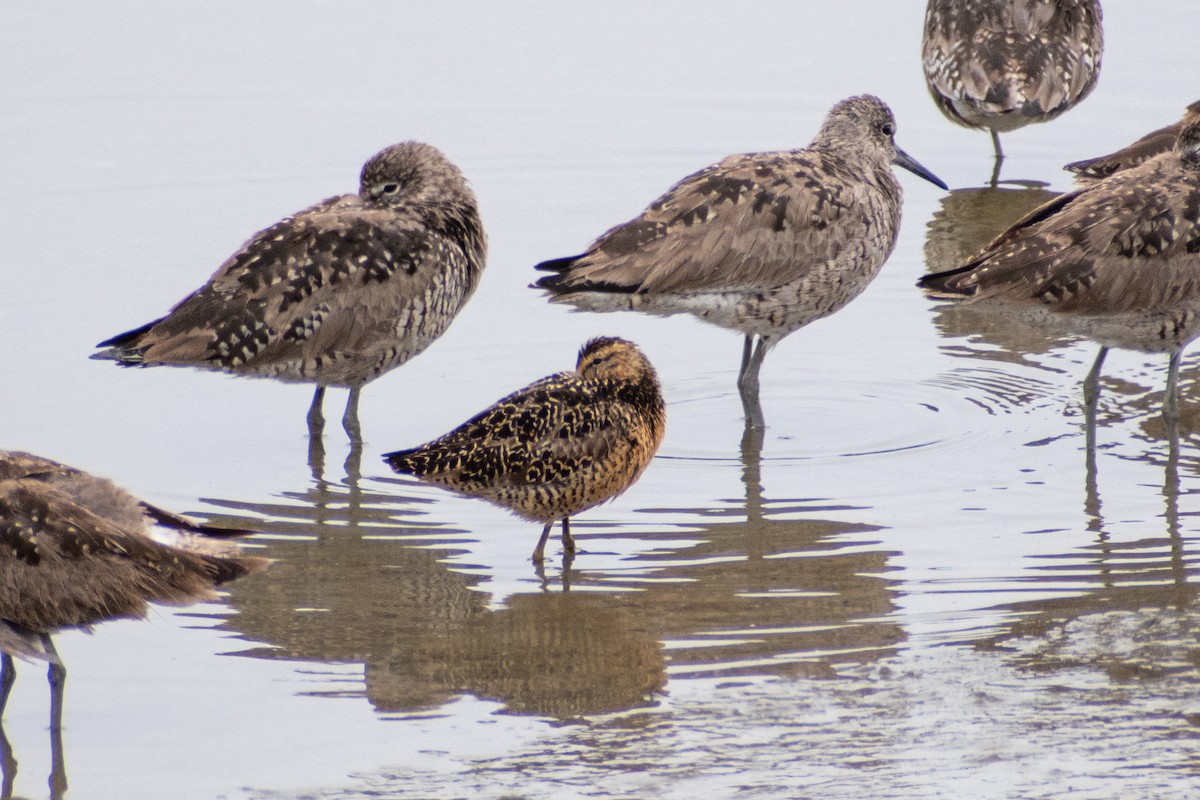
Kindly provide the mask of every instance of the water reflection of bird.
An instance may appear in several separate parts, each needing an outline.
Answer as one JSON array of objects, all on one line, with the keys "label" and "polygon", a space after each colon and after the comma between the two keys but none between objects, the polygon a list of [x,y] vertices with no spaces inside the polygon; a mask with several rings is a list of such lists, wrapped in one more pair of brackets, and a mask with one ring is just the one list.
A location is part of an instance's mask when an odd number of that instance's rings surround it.
[{"label": "water reflection of bird", "polygon": [[547,377],[509,395],[449,433],[420,447],[385,454],[384,459],[398,472],[500,505],[527,519],[545,524],[532,560],[541,562],[550,530],[561,519],[565,552],[575,551],[569,528],[569,517],[615,497],[634,483],[649,463],[661,442],[665,427],[665,410],[658,379],[651,364],[633,343],[617,338],[599,338],[589,341],[579,352],[576,370]]},{"label": "water reflection of bird", "polygon": [[[955,268],[980,254],[994,238],[1033,209],[1055,198],[1057,193],[1049,191],[1042,184],[1021,187],[1001,186],[955,189],[939,198],[939,207],[928,221],[924,248],[927,272],[939,272]],[[1024,362],[1028,355],[1046,352],[1062,343],[1063,337],[1043,327],[1013,324],[1011,318],[985,306],[955,303],[935,305],[933,320],[940,334],[955,343],[946,346],[953,352],[999,361]],[[1015,387],[1013,374],[973,375],[973,381],[983,378],[1000,383],[987,387],[1004,394],[1034,391],[1035,386]],[[961,343],[964,338],[970,341],[965,348]]]},{"label": "water reflection of bird", "polygon": [[[462,534],[422,518],[421,507],[430,501],[389,492],[364,491],[355,485],[322,484],[268,504],[219,499],[206,501],[230,510],[221,520],[244,525],[269,520],[271,530],[285,533],[263,543],[273,562],[271,581],[250,581],[233,585],[228,602],[239,611],[226,624],[267,645],[240,653],[258,658],[363,663],[363,675],[351,674],[356,696],[364,683],[367,699],[380,713],[408,713],[437,709],[465,693],[502,702],[510,712],[567,718],[626,710],[651,704],[667,679],[659,641],[624,606],[617,594],[536,592],[508,597],[503,608],[491,609],[482,568],[446,556],[461,549]],[[331,669],[308,694],[345,697],[344,674]]]},{"label": "water reflection of bird", "polygon": [[[1144,452],[1107,451],[1108,457],[1163,467],[1162,488],[1153,490],[1164,499],[1163,513],[1155,518],[1133,520],[1105,513],[1100,491],[1099,468],[1094,436],[1089,429],[1083,511],[1087,529],[1096,539],[1075,553],[1055,553],[1032,570],[1027,583],[1046,583],[1049,597],[1010,605],[1005,616],[1018,621],[988,640],[989,646],[1001,645],[1040,672],[1094,668],[1114,683],[1125,687],[1130,679],[1153,678],[1155,685],[1177,673],[1189,677],[1186,690],[1191,694],[1195,664],[1195,632],[1200,625],[1200,607],[1196,603],[1200,561],[1187,549],[1191,540],[1181,522],[1190,512],[1180,510],[1180,498],[1193,494],[1180,488],[1180,461],[1194,472],[1200,463],[1180,453],[1179,431],[1172,422],[1150,432],[1147,418],[1143,432],[1125,441],[1148,446]],[[1127,480],[1127,466],[1121,468],[1121,498],[1126,500],[1131,485],[1149,490],[1151,484]],[[1117,529],[1123,521],[1133,525],[1134,536],[1122,536]],[[1064,597],[1063,586],[1076,589]]]},{"label": "water reflection of bird", "polygon": [[227,371],[236,374],[318,384],[308,416],[315,439],[323,428],[322,403],[328,385],[350,388],[343,424],[353,440],[360,439],[357,407],[361,386],[422,352],[444,332],[475,289],[485,264],[486,242],[474,195],[459,169],[434,147],[415,141],[388,147],[365,162],[359,193],[331,197],[258,233],[229,258],[204,286],[180,302],[167,316],[99,343],[106,349],[92,356],[132,366],[175,365]]},{"label": "water reflection of bird", "polygon": [[940,110],[951,120],[966,127],[989,129],[998,161],[1003,158],[998,133],[1055,118],[1090,94],[1099,76],[1103,46],[1102,13],[1098,0],[930,0],[927,7],[922,47],[922,60],[928,89]]},{"label": "water reflection of bird", "polygon": [[662,315],[690,313],[705,321],[742,332],[746,337],[738,383],[744,397],[758,398],[758,371],[767,350],[788,334],[843,307],[866,288],[893,249],[901,211],[901,188],[889,165],[899,165],[945,189],[944,184],[895,145],[895,116],[879,98],[863,95],[838,102],[830,111],[811,145],[797,150],[733,155],[680,181],[637,217],[604,233],[580,255],[543,262],[536,268],[553,273],[535,282],[557,301],[596,311],[637,310]]},{"label": "water reflection of bird", "polygon": [[1183,117],[1175,123],[1158,129],[1142,137],[1133,143],[1110,154],[1067,164],[1064,169],[1074,173],[1078,182],[1085,184],[1105,178],[1116,172],[1142,163],[1150,158],[1171,150],[1174,146],[1180,132],[1186,124],[1200,119],[1200,100],[1188,106]]},{"label": "water reflection of bird", "polygon": [[[15,679],[14,656],[50,662],[52,750],[61,758],[62,695],[66,674],[50,636],[60,629],[83,628],[111,619],[145,617],[148,602],[182,605],[213,597],[213,587],[263,569],[266,559],[233,555],[229,542],[210,539],[204,547],[197,537],[218,532],[139,501],[108,481],[52,461],[24,453],[0,451],[0,684],[0,716]],[[188,535],[187,549],[158,543],[146,533],[151,521],[179,530]]]},{"label": "water reflection of bird", "polygon": [[919,284],[936,296],[964,299],[1009,308],[1031,321],[1063,327],[1099,342],[1101,349],[1084,385],[1087,405],[1095,403],[1100,368],[1110,346],[1171,354],[1164,411],[1169,418],[1177,415],[1176,388],[1180,352],[1200,331],[1200,145],[1199,121],[1184,127],[1173,150],[1091,186],[1069,192],[1033,211],[995,240],[984,253],[960,268],[923,277]]}]

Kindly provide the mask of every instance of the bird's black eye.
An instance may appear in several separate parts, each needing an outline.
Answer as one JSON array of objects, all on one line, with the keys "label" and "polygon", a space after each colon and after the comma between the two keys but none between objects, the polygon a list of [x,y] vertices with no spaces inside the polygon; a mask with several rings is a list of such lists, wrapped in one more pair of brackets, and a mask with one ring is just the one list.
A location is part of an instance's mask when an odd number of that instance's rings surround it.
[{"label": "bird's black eye", "polygon": [[895,133],[895,127],[894,123],[890,122],[885,122],[879,127],[882,133],[888,136],[893,136]]},{"label": "bird's black eye", "polygon": [[397,193],[400,189],[400,183],[391,182],[383,185],[382,189],[382,193],[387,194],[393,194]]}]

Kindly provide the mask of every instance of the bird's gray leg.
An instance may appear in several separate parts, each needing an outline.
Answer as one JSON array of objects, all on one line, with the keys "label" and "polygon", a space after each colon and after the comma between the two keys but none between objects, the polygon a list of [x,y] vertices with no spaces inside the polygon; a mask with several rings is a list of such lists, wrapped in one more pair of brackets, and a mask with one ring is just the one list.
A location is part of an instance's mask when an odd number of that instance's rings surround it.
[{"label": "bird's gray leg", "polygon": [[309,434],[309,447],[308,462],[314,479],[321,480],[324,474],[325,452],[323,442],[324,419],[322,411],[325,387],[318,385],[315,391],[312,403],[308,412],[307,419]]},{"label": "bird's gray leg", "polygon": [[50,660],[48,675],[51,697],[51,719],[50,723],[52,768],[49,780],[50,800],[60,800],[66,792],[67,784],[62,738],[63,699],[66,675],[66,671],[49,634],[42,634],[41,639],[43,647]]},{"label": "bird's gray leg", "polygon": [[3,652],[0,656],[0,798],[9,798],[13,797],[14,788],[18,765],[11,745],[4,731],[2,721],[3,711],[16,676],[15,671],[15,664],[11,655]]},{"label": "bird's gray leg", "polygon": [[310,437],[319,437],[323,435],[324,419],[322,409],[325,392],[325,387],[319,384],[315,390],[312,402],[307,415],[307,422],[309,429]]},{"label": "bird's gray leg", "polygon": [[562,541],[565,553],[572,553],[576,552],[576,547],[575,542],[570,533],[569,518],[564,517],[562,521]]},{"label": "bird's gray leg", "polygon": [[16,677],[15,664],[13,657],[7,653],[2,653],[0,656],[0,718],[2,718],[7,701]]},{"label": "bird's gray leg", "polygon": [[61,730],[62,714],[62,705],[66,674],[65,668],[62,664],[49,634],[41,634],[42,645],[50,660],[48,672],[48,679],[51,691],[51,731]]},{"label": "bird's gray leg", "polygon": [[1178,375],[1182,350],[1177,350],[1170,356],[1166,389],[1166,395],[1164,399],[1163,414],[1166,419],[1173,422],[1178,420]]},{"label": "bird's gray leg", "polygon": [[544,548],[553,525],[553,521],[545,525],[542,532],[538,543],[533,552],[532,559],[533,563],[541,564],[544,560]]},{"label": "bird's gray leg", "polygon": [[354,386],[350,390],[342,421],[343,427],[352,443],[362,444],[361,429],[358,417],[358,411],[361,386]]},{"label": "bird's gray leg", "polygon": [[1096,358],[1083,383],[1083,390],[1085,405],[1094,415],[1098,398],[1099,388],[1098,384],[1101,368],[1109,348],[1105,346],[1101,346]]},{"label": "bird's gray leg", "polygon": [[743,384],[752,356],[754,344],[754,339],[753,335],[745,335],[743,353],[738,375],[738,381],[740,387]]},{"label": "bird's gray leg", "polygon": [[747,428],[762,430],[765,426],[759,395],[759,373],[768,345],[766,340],[760,336],[755,346],[751,349],[751,337],[747,337],[742,368],[739,378],[739,392],[743,405]]}]

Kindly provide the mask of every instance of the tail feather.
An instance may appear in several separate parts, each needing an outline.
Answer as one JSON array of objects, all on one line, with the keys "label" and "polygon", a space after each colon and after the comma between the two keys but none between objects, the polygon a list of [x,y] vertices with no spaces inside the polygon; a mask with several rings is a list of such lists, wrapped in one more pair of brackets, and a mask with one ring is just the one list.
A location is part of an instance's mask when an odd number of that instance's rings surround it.
[{"label": "tail feather", "polygon": [[964,280],[978,266],[974,263],[946,271],[926,275],[917,280],[917,285],[933,297],[941,299],[961,299],[972,296],[976,293],[978,288],[977,284]]},{"label": "tail feather", "polygon": [[414,448],[403,450],[395,451],[383,454],[382,458],[394,470],[402,473],[415,474],[416,465],[412,461],[411,457],[418,452],[419,448]]},{"label": "tail feather", "polygon": [[244,537],[256,533],[251,530],[229,528],[198,523],[183,516],[142,501],[140,504],[144,512],[157,523],[174,529],[219,539]]},{"label": "tail feather", "polygon": [[535,269],[554,273],[538,279],[530,286],[543,289],[555,295],[566,295],[583,292],[592,292],[616,294],[632,294],[638,292],[639,284],[629,285],[583,278],[573,273],[572,268],[587,254],[582,254],[542,262],[536,265]]},{"label": "tail feather", "polygon": [[96,347],[109,348],[93,354],[89,358],[100,360],[113,360],[125,365],[140,365],[143,361],[143,353],[139,346],[139,341],[149,330],[163,320],[159,319],[99,342]]},{"label": "tail feather", "polygon": [[535,288],[541,288],[554,293],[561,293],[570,289],[566,284],[571,267],[582,258],[582,254],[539,262],[534,268],[539,271],[550,272],[554,274],[541,277],[530,285]]}]

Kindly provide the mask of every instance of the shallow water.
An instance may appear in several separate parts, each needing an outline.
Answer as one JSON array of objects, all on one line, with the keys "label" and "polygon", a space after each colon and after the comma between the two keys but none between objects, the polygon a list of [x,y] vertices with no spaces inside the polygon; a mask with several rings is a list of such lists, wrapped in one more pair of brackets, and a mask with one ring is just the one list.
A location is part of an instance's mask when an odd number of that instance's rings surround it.
[{"label": "shallow water", "polygon": [[[0,442],[93,470],[164,506],[264,531],[254,547],[277,561],[266,574],[232,585],[224,601],[57,637],[69,670],[64,745],[70,797],[847,797],[1182,797],[1200,787],[1200,618],[1196,610],[1200,411],[1192,401],[1200,372],[1185,358],[1179,434],[1170,436],[1159,415],[1166,359],[1114,352],[1108,365],[1091,449],[1079,395],[1095,346],[983,313],[931,303],[912,284],[925,270],[952,265],[1025,210],[1071,185],[1061,164],[1114,149],[1181,114],[1198,65],[1185,1],[1107,4],[1105,66],[1095,94],[1059,120],[1006,135],[1005,186],[982,190],[992,170],[988,136],[950,125],[926,97],[919,66],[920,7],[874,0],[847,14],[839,4],[604,4],[603,10],[536,2],[494,11],[457,3],[321,5],[10,4],[2,9],[0,195],[4,223]],[[406,137],[437,143],[473,180],[492,242],[481,290],[441,342],[364,391],[362,465],[349,464],[344,436],[331,423],[322,475],[311,474],[303,419],[310,389],[179,370],[123,370],[85,359],[95,341],[164,313],[252,232],[309,203],[354,186],[363,159]],[[955,188],[946,194],[904,173],[905,221],[897,248],[878,280],[851,307],[784,340],[763,366],[764,436],[746,436],[734,382],[741,346],[737,336],[687,319],[571,313],[526,288],[537,260],[570,253],[640,209],[678,178],[729,153],[804,145],[833,101],[870,90],[896,110],[900,145]],[[502,511],[389,475],[377,455],[437,435],[517,386],[571,365],[581,342],[603,332],[637,340],[660,370],[669,406],[668,438],[644,478],[618,501],[582,515],[573,526],[583,552],[564,571],[555,542],[542,574],[526,561],[538,531]],[[43,668],[24,663],[3,726],[18,762],[14,792],[45,797],[51,765]]]}]

